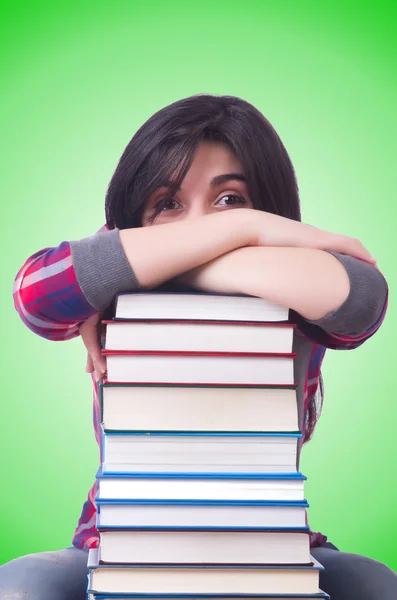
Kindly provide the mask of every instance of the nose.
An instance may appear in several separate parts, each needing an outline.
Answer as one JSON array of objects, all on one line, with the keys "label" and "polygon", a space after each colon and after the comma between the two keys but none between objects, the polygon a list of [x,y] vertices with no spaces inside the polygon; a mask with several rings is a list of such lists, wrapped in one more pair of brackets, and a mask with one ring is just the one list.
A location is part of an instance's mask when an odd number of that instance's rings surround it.
[{"label": "nose", "polygon": [[200,198],[196,198],[190,205],[190,209],[189,210],[186,218],[192,219],[200,217],[210,213],[211,212],[211,207],[207,202]]}]

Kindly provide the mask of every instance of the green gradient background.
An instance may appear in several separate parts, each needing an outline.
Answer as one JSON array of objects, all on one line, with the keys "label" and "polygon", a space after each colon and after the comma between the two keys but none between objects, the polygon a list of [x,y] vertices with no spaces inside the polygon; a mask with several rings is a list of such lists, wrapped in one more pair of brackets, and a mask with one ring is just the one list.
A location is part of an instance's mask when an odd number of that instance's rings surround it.
[{"label": "green gradient background", "polygon": [[378,2],[375,9],[351,2],[296,2],[98,2],[2,3],[1,57],[2,64],[1,151],[2,179],[1,283],[2,345],[0,544],[0,563],[22,554],[68,546],[97,467],[98,455],[91,423],[91,381],[84,371],[85,353],[80,339],[54,344],[32,334],[19,319],[13,307],[11,293],[14,276],[27,257],[42,248],[94,233],[104,222],[104,193],[121,152],[136,129],[156,110],[174,100],[198,92],[238,95],[252,102],[270,119],[287,147],[297,171],[305,221],[360,238],[375,255],[391,286],[391,303],[386,323],[379,333],[356,352],[328,352],[323,372],[326,386],[325,409],[313,441],[303,453],[302,470],[308,475],[307,492],[311,527],[324,531],[339,548],[377,558],[397,570],[396,463],[396,392],[394,338],[397,316],[392,293],[396,284],[396,211],[395,206],[397,69],[396,48],[391,38],[397,23],[393,3]]}]

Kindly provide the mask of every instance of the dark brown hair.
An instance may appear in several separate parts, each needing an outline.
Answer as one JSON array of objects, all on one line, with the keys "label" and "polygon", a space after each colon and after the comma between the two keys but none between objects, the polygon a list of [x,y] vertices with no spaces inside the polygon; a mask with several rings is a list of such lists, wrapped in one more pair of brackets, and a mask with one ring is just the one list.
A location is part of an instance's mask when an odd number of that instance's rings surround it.
[{"label": "dark brown hair", "polygon": [[121,157],[108,188],[105,207],[107,224],[110,229],[117,228],[122,229],[141,226],[144,203],[153,192],[171,180],[176,186],[180,185],[191,164],[194,152],[200,141],[216,141],[226,144],[242,164],[247,181],[248,191],[255,208],[300,221],[299,193],[294,169],[288,154],[277,133],[264,116],[251,104],[239,98],[230,96],[216,96],[203,94],[186,98],[171,104],[158,111],[143,124],[130,141]]}]

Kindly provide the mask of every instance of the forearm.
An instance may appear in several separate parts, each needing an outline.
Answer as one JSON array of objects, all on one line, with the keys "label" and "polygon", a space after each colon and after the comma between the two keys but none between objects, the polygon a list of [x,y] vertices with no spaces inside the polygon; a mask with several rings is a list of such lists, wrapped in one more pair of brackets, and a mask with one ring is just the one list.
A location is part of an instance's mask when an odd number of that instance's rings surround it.
[{"label": "forearm", "polygon": [[229,253],[213,261],[204,267],[188,274],[187,278],[197,288],[222,293],[238,293],[261,297],[292,309],[302,315],[305,319],[316,320],[337,309],[347,299],[350,290],[349,279],[345,269],[335,257],[325,251],[302,248],[264,247],[242,248]]},{"label": "forearm", "polygon": [[253,224],[261,215],[251,209],[240,209],[218,214],[212,214],[189,220],[151,227],[121,230],[119,235],[122,247],[140,285],[145,288],[155,287],[185,272],[209,262],[231,251],[256,243]]},{"label": "forearm", "polygon": [[221,255],[237,248],[257,242],[254,234],[257,222],[265,216],[251,209],[239,209],[169,224],[147,227],[105,231],[82,239],[71,242],[73,263],[78,282],[88,302],[97,310],[103,310],[109,305],[117,293],[141,288],[148,289],[154,288],[184,272],[206,263]]}]

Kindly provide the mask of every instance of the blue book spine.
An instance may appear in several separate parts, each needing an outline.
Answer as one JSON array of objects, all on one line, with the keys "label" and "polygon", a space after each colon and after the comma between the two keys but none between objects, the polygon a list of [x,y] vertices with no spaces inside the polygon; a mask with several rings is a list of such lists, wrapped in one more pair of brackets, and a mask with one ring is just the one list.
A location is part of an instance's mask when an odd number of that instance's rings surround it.
[{"label": "blue book spine", "polygon": [[144,472],[113,472],[103,471],[101,466],[96,475],[97,479],[105,478],[156,479],[189,479],[232,480],[305,480],[308,478],[300,472],[284,473],[222,473],[192,473],[186,472],[182,473]]},{"label": "blue book spine", "polygon": [[190,499],[176,500],[148,499],[103,499],[96,496],[95,499],[99,511],[101,505],[144,505],[167,506],[228,506],[247,507],[251,506],[264,507],[293,507],[308,508],[309,504],[306,500],[296,501],[278,501],[256,500],[188,500]]},{"label": "blue book spine", "polygon": [[[245,473],[240,475],[240,473],[219,472],[215,473],[207,472],[196,472],[192,473],[186,472],[181,473],[179,472],[138,472],[131,471],[126,473],[122,472],[103,471],[103,476],[107,476],[117,478],[128,477],[135,478],[168,479],[235,479],[239,478],[244,479],[268,479],[273,478],[273,474],[265,472],[261,473]],[[283,473],[279,479],[300,479],[300,477],[296,477],[297,473],[292,472],[290,473]]]},{"label": "blue book spine", "polygon": [[107,431],[102,435],[110,437],[123,436],[150,437],[148,436],[159,437],[240,437],[247,438],[245,437],[262,438],[274,437],[287,438],[285,437],[298,439],[302,437],[301,432],[240,432],[210,432],[162,431]]}]

